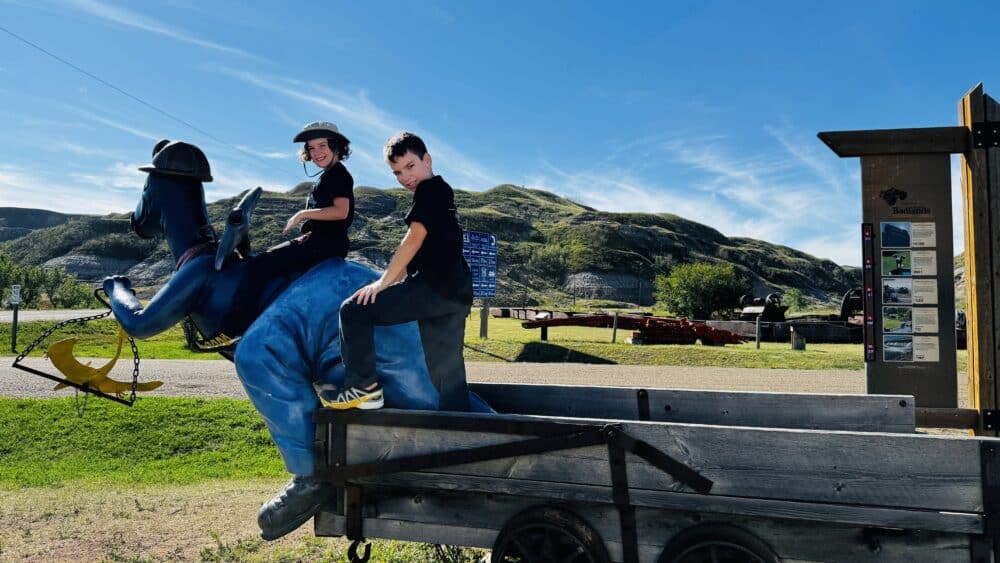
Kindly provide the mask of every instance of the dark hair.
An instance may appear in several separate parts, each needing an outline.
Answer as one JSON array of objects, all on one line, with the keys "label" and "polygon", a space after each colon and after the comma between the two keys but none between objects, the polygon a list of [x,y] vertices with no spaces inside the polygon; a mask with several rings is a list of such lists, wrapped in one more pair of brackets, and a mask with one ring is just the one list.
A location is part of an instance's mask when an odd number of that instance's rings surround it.
[{"label": "dark hair", "polygon": [[411,152],[422,160],[424,156],[428,152],[426,146],[420,137],[413,133],[407,132],[400,132],[389,139],[386,143],[384,149],[384,155],[387,162],[394,163],[396,159],[406,154],[407,151]]},{"label": "dark hair", "polygon": [[[341,135],[336,135],[333,137],[327,138],[328,144],[332,152],[338,155],[340,161],[348,159],[351,153],[350,142],[347,138]],[[299,157],[302,162],[307,162],[311,161],[308,150],[308,140],[303,145],[299,152]]]}]

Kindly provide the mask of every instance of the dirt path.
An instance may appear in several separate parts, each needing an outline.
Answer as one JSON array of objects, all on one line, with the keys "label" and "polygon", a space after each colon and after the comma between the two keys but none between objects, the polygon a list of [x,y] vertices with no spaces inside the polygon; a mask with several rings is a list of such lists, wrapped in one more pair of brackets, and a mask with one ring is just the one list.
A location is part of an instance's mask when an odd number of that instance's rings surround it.
[{"label": "dirt path", "polygon": [[[95,561],[198,561],[203,550],[217,553],[246,542],[259,543],[256,514],[260,505],[284,485],[282,480],[241,482],[220,481],[188,486],[166,486],[122,489],[118,488],[99,489],[68,486],[59,488],[0,491],[0,561],[76,562]],[[286,550],[312,536],[312,527],[308,525],[281,540],[268,544],[258,553],[265,558],[269,552]],[[330,546],[344,547],[343,540],[329,539]]]}]

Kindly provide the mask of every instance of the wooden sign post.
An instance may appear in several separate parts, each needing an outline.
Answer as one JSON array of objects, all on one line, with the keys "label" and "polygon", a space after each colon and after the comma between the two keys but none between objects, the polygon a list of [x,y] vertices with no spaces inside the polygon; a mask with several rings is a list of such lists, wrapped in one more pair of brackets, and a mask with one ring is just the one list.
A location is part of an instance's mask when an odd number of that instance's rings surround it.
[{"label": "wooden sign post", "polygon": [[965,264],[964,271],[966,300],[967,352],[969,396],[973,408],[982,413],[979,430],[996,436],[998,398],[996,380],[999,339],[997,334],[1000,303],[996,281],[1000,262],[1000,196],[1000,105],[983,91],[983,87],[980,83],[964,96],[959,103],[959,121],[970,132],[970,147],[962,156],[962,181],[965,251]]},{"label": "wooden sign post", "polygon": [[[1000,341],[997,318],[1000,314],[1000,299],[995,282],[1000,270],[1000,107],[978,84],[959,102],[960,127],[829,132],[818,135],[839,157],[861,157],[862,168],[866,359],[869,393],[911,393],[917,398],[918,425],[976,427],[979,434],[995,434],[1000,422],[996,378]],[[951,268],[952,261],[949,154],[962,154],[962,162],[969,398],[973,409],[959,409],[955,360],[954,295]]]},{"label": "wooden sign post", "polygon": [[862,169],[863,265],[865,316],[865,355],[868,392],[872,394],[914,394],[918,407],[956,409],[958,405],[952,264],[953,253],[951,216],[950,153],[957,149],[964,149],[966,132],[960,128],[917,129],[820,133],[819,137],[841,156],[860,156]]}]

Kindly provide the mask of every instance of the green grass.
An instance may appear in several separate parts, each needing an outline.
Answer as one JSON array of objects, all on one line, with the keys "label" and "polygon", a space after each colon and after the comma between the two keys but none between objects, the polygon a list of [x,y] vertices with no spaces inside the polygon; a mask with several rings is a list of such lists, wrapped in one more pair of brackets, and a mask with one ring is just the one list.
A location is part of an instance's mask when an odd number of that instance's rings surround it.
[{"label": "green grass", "polygon": [[77,416],[73,399],[0,399],[0,458],[0,488],[56,486],[68,483],[95,485],[118,484],[185,484],[215,479],[245,479],[284,476],[283,465],[260,416],[248,401],[227,399],[140,398],[132,409],[109,401],[90,398],[83,418]]},{"label": "green grass", "polygon": [[490,318],[488,328],[488,339],[479,339],[479,317],[475,315],[466,325],[466,360],[474,361],[553,362],[608,363],[627,365],[717,366],[755,368],[820,369],[863,369],[862,349],[861,345],[839,344],[809,344],[806,351],[792,351],[788,343],[762,343],[759,350],[751,343],[721,346],[681,345],[634,345],[623,342],[632,332],[624,330],[617,331],[616,343],[611,343],[612,329],[584,327],[549,327],[547,343],[540,341],[540,329],[522,329],[520,320],[505,318]]},{"label": "green grass", "polygon": [[[758,350],[754,343],[716,347],[696,345],[632,345],[624,342],[631,332],[619,329],[615,343],[611,343],[612,329],[584,327],[549,327],[547,343],[540,341],[540,329],[522,329],[520,320],[505,318],[490,318],[488,322],[488,339],[479,338],[480,320],[478,310],[467,319],[465,338],[465,358],[469,361],[504,362],[552,362],[607,363],[626,365],[716,366],[746,368],[799,369],[840,369],[863,370],[862,346],[855,344],[821,344],[807,343],[806,351],[792,351],[788,343],[763,342]],[[70,336],[80,338],[75,350],[77,357],[111,357],[114,351],[116,324],[112,320],[102,319],[81,325],[69,325],[47,339],[48,344]],[[186,350],[182,330],[177,326],[151,339],[136,341],[142,359],[220,359],[219,355],[194,353]],[[18,343],[19,351],[53,323],[32,322],[19,324]],[[10,324],[0,324],[0,343],[10,343]],[[965,370],[966,352],[958,351],[959,370]],[[42,356],[42,346],[33,352],[31,356]],[[122,356],[130,354],[126,348]]]},{"label": "green grass", "polygon": [[[115,336],[118,329],[117,323],[111,319],[101,319],[84,323],[71,323],[59,329],[51,335],[29,355],[39,357],[43,355],[47,346],[63,338],[77,337],[78,341],[74,349],[77,357],[112,357],[117,343]],[[184,335],[179,324],[170,329],[149,339],[136,341],[141,357],[152,359],[219,359],[217,354],[196,354],[186,349]],[[19,354],[44,331],[54,326],[56,322],[18,322],[17,349]],[[0,342],[5,352],[9,353],[12,325],[5,323],[0,325]],[[127,342],[122,352],[123,357],[130,355]]]}]

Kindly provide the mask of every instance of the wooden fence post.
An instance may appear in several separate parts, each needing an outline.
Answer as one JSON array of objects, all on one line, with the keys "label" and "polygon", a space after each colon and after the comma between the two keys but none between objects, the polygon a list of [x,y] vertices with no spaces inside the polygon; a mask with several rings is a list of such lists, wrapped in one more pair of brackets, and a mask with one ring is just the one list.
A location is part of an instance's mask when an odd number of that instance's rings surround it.
[{"label": "wooden fence post", "polygon": [[[997,252],[1000,248],[1000,202],[994,201],[1000,194],[1000,151],[973,142],[962,158],[962,201],[964,221],[964,248],[967,331],[967,368],[970,400],[973,408],[979,411],[996,409],[998,402],[996,383],[997,335],[997,314],[1000,303],[997,299],[995,281],[1000,260]],[[1000,121],[1000,108],[994,100],[983,93],[981,82],[962,98],[959,104],[959,122],[977,135],[974,125]],[[981,415],[977,434],[997,435],[995,431],[985,431]]]}]

